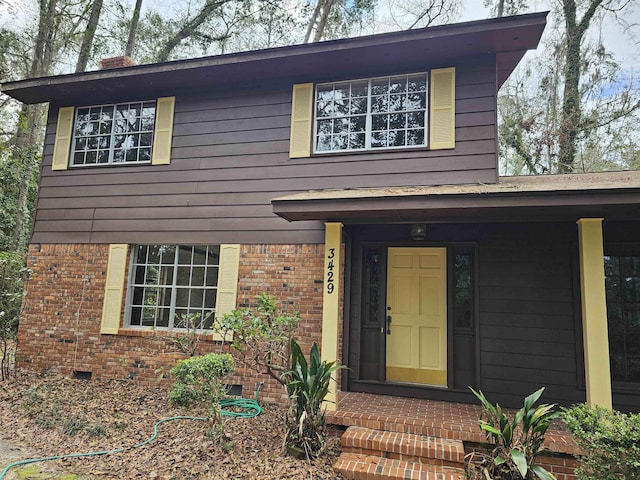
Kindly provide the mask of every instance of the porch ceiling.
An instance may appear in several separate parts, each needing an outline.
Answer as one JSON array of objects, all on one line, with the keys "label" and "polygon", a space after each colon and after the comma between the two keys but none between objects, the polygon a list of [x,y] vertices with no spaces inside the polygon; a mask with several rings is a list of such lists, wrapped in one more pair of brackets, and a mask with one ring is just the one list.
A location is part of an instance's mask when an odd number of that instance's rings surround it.
[{"label": "porch ceiling", "polygon": [[289,221],[310,220],[344,221],[349,223],[368,222],[407,222],[414,221],[451,222],[552,221],[571,221],[585,217],[600,217],[610,220],[640,219],[640,171],[537,176],[501,177],[497,184],[393,187],[366,189],[325,190],[304,192],[272,199],[273,212]]}]

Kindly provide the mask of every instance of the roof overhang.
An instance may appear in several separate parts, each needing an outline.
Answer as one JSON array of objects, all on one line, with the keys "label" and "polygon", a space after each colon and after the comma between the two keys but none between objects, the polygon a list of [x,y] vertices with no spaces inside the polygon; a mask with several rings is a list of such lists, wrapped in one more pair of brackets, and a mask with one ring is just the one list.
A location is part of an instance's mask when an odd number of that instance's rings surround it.
[{"label": "roof overhang", "polygon": [[497,64],[497,88],[502,84],[528,50],[536,48],[545,27],[547,12],[468,22],[345,39],[200,58],[58,76],[44,77],[4,83],[2,92],[27,104],[55,101],[60,104],[93,98],[97,93],[103,98],[120,95],[124,92],[131,96],[172,94],[178,90],[209,89],[268,80],[298,83],[322,80],[338,74],[342,77],[379,72],[382,65],[389,73],[417,62],[435,67],[451,65],[452,60],[473,59],[483,55],[495,55]]},{"label": "roof overhang", "polygon": [[579,218],[596,217],[612,220],[640,220],[640,172],[635,171],[590,174],[502,177],[497,184],[454,185],[415,187],[397,187],[366,189],[310,191],[272,199],[273,212],[288,221],[309,220],[342,221],[346,223],[360,223],[409,222],[420,221],[437,223],[464,222],[573,221]]}]

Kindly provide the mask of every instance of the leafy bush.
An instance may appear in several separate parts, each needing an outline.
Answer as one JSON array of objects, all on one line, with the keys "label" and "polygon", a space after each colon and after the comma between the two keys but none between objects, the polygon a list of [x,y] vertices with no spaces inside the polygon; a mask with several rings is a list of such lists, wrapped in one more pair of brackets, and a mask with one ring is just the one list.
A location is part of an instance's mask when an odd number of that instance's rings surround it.
[{"label": "leafy bush", "polygon": [[214,329],[226,339],[231,339],[231,345],[247,366],[260,373],[264,373],[278,381],[281,385],[285,385],[282,375],[290,369],[290,341],[296,328],[300,321],[300,315],[296,312],[289,314],[278,309],[275,299],[263,292],[257,298],[257,306],[254,312],[247,308],[235,310],[219,319],[214,324]]},{"label": "leafy bush", "polygon": [[578,478],[582,480],[603,480],[640,479],[640,414],[627,414],[598,407],[592,408],[583,403],[562,411],[562,418],[582,449],[586,453],[580,457],[581,465],[576,471]]},{"label": "leafy bush", "polygon": [[29,275],[29,271],[25,266],[25,260],[23,255],[13,252],[0,252],[0,379],[4,380],[8,378],[11,362],[11,341],[15,338],[17,331],[25,285]]},{"label": "leafy bush", "polygon": [[171,370],[171,374],[176,379],[169,396],[170,402],[174,405],[190,408],[196,405],[203,404],[210,407],[210,420],[217,437],[224,437],[224,429],[220,409],[220,402],[227,391],[222,380],[233,372],[233,357],[229,354],[213,354],[191,357],[180,361]]},{"label": "leafy bush", "polygon": [[308,363],[296,340],[292,338],[290,342],[291,358],[291,370],[285,373],[284,378],[290,402],[290,407],[286,417],[286,424],[285,445],[295,451],[303,452],[307,458],[318,456],[324,449],[326,425],[322,404],[328,392],[333,373],[342,367],[333,362],[321,361],[319,351],[315,341],[311,349]]},{"label": "leafy bush", "polygon": [[496,480],[517,480],[538,478],[542,480],[555,480],[554,476],[539,465],[535,465],[535,461],[541,449],[547,429],[552,421],[560,416],[559,412],[553,412],[554,405],[545,404],[533,407],[545,389],[541,388],[524,399],[524,404],[511,420],[498,404],[494,405],[487,400],[483,393],[471,389],[475,396],[480,400],[482,407],[482,416],[479,421],[481,430],[486,434],[488,454],[476,454],[467,466],[469,478],[490,478]]}]

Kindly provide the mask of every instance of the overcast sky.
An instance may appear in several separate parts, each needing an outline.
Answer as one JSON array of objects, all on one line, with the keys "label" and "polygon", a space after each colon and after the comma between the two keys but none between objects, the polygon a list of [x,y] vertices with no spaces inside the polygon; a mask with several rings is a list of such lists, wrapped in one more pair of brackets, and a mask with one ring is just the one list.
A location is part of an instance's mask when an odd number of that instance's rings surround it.
[{"label": "overcast sky", "polygon": [[[604,44],[609,50],[613,51],[616,57],[623,65],[625,71],[640,75],[640,6],[637,1],[633,0],[634,5],[625,12],[624,18],[626,22],[632,25],[631,32],[626,34],[622,31],[622,27],[614,21],[609,21],[604,24],[601,29],[591,28],[590,35],[601,36]],[[36,11],[31,11],[36,2],[32,0],[0,0],[0,25],[15,25],[16,21],[14,17],[16,11],[28,18],[35,15]],[[467,21],[485,19],[489,17],[489,10],[483,6],[484,0],[462,0],[465,7],[461,9],[461,14],[458,21]],[[550,10],[553,0],[529,0],[530,12]],[[169,7],[173,2],[169,0],[144,0],[142,9],[152,7],[161,10]],[[133,7],[135,0],[126,0]],[[11,4],[14,8],[8,9]],[[579,3],[585,0],[578,0]]]}]

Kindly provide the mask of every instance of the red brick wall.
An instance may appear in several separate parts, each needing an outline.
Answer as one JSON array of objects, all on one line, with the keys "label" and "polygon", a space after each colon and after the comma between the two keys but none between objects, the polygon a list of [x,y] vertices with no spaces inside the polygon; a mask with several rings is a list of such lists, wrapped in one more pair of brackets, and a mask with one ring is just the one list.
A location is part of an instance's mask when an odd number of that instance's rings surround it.
[{"label": "red brick wall", "polygon": [[[163,332],[120,329],[119,335],[100,335],[100,326],[108,257],[108,245],[101,244],[47,245],[30,245],[28,256],[28,266],[33,272],[27,287],[24,313],[19,326],[17,359],[19,367],[40,371],[53,370],[70,376],[74,371],[92,372],[92,378],[115,378],[132,377],[143,383],[155,384],[162,372],[166,372],[181,356]],[[263,291],[275,297],[286,311],[299,311],[302,318],[297,337],[303,348],[308,349],[314,341],[320,344],[321,336],[323,279],[323,245],[242,245],[240,257],[238,307],[254,307],[256,296]],[[260,398],[266,401],[281,401],[285,398],[283,389],[277,382],[238,366],[231,383],[243,384],[244,395],[252,395],[260,382],[266,382]],[[207,340],[199,342],[199,353],[225,350],[229,346]]]}]

